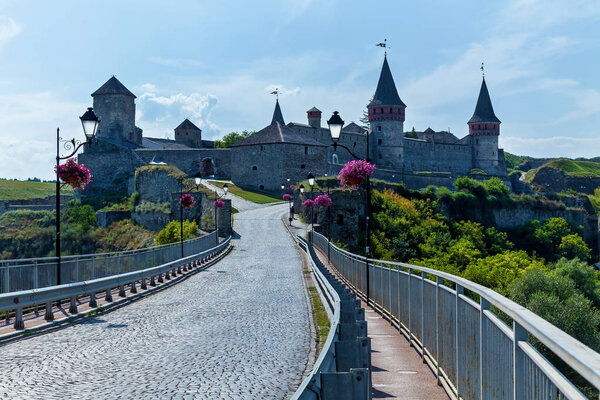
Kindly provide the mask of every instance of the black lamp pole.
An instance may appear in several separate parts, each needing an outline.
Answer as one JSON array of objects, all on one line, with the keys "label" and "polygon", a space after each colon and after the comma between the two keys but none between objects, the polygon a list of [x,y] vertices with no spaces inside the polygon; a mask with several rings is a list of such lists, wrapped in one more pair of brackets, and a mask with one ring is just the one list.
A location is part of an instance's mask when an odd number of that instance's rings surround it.
[{"label": "black lamp pole", "polygon": [[[60,204],[60,191],[61,185],[58,170],[61,161],[69,158],[76,154],[79,149],[87,143],[91,148],[100,120],[95,114],[90,106],[85,113],[80,118],[86,138],[85,143],[74,139],[68,140],[63,140],[60,136],[60,128],[56,129],[56,189],[56,228],[55,251],[57,259],[57,285],[61,285],[61,247]],[[60,156],[60,146],[61,142],[66,151],[72,150],[68,156]]]},{"label": "black lamp pole", "polygon": [[[365,241],[366,265],[366,299],[367,305],[369,305],[370,299],[370,275],[369,268],[370,246],[370,204],[371,200],[370,185],[370,179],[367,175],[365,182],[366,199],[365,210],[365,232],[366,236]],[[357,160],[362,159],[354,153],[347,147],[338,143],[344,123],[337,111],[334,111],[333,115],[327,122],[329,126],[334,149],[336,151],[338,146],[343,148],[353,157]],[[367,130],[366,135],[366,156],[365,161],[370,162],[369,141],[370,130]]]},{"label": "black lamp pole", "polygon": [[179,200],[180,206],[180,240],[181,254],[181,258],[184,258],[184,254],[183,233],[183,204],[181,204],[181,199],[183,196],[183,182],[184,178],[180,178],[182,179],[179,179],[180,187],[180,202]]}]

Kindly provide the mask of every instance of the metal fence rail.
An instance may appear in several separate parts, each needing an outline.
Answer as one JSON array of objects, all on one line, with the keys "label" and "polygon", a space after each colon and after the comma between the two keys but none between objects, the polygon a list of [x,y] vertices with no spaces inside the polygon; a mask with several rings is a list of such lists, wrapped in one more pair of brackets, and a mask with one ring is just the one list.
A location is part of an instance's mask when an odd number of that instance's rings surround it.
[{"label": "metal fence rail", "polygon": [[156,282],[163,283],[164,279],[168,279],[191,269],[215,257],[230,245],[231,236],[216,246],[189,256],[148,268],[90,280],[36,289],[0,294],[0,313],[10,313],[14,311],[15,319],[14,325],[15,329],[24,329],[23,310],[29,308],[40,305],[45,305],[46,320],[53,320],[52,306],[55,301],[70,299],[69,313],[77,313],[77,301],[79,296],[87,296],[90,307],[97,307],[96,297],[99,292],[105,293],[107,301],[112,301],[112,288],[119,288],[120,296],[125,297],[125,287],[129,286],[131,293],[137,293],[137,288],[147,289],[147,285],[155,286]]},{"label": "metal fence rail", "polygon": [[[139,270],[158,265],[181,258],[181,242],[134,250],[116,252],[67,256],[61,257],[61,283],[70,283],[94,279]],[[48,257],[44,258],[0,260],[0,293],[6,293],[52,286],[57,284],[57,262],[55,257]],[[217,244],[217,232],[195,239],[183,241],[184,257],[202,252]]]},{"label": "metal fence rail", "polygon": [[[600,389],[600,355],[535,314],[492,290],[462,278],[437,270],[401,263],[369,259],[369,268],[371,301],[383,312],[389,315],[408,335],[412,343],[421,348],[424,359],[434,366],[439,382],[456,395],[465,399],[587,399],[584,395],[541,354],[529,343],[528,338],[536,338],[597,389]],[[331,243],[322,235],[313,233],[314,245],[326,254],[329,246],[331,263],[344,280],[362,295],[366,292],[366,267],[365,258],[340,249]],[[491,311],[493,305],[512,319],[512,329]],[[465,290],[480,297],[478,302],[465,295]]]}]

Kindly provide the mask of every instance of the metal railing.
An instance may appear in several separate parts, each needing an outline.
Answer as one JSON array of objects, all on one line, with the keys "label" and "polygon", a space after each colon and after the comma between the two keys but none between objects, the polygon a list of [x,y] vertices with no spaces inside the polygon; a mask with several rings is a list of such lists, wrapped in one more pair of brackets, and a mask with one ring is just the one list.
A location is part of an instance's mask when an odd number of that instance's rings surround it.
[{"label": "metal railing", "polygon": [[[127,251],[67,256],[61,257],[61,283],[70,283],[94,279],[143,269],[175,260],[181,257],[181,242],[164,245]],[[48,257],[44,258],[0,260],[0,293],[6,293],[52,286],[57,284],[57,262],[55,257]],[[216,231],[205,236],[183,242],[184,257],[201,252],[212,247],[216,244]]]},{"label": "metal railing", "polygon": [[126,297],[125,288],[128,284],[131,293],[137,293],[137,288],[147,289],[147,285],[155,286],[157,282],[161,283],[168,279],[198,266],[202,263],[215,257],[230,245],[231,236],[218,245],[209,249],[189,256],[164,263],[160,265],[135,271],[84,281],[36,289],[0,294],[0,313],[14,313],[15,318],[14,329],[24,329],[23,310],[45,304],[45,319],[50,320],[54,319],[52,309],[53,303],[66,299],[70,300],[69,313],[76,313],[78,297],[88,295],[90,307],[97,307],[96,297],[98,293],[104,292],[106,301],[112,301],[112,289],[119,288],[119,296]]},{"label": "metal railing", "polygon": [[327,270],[317,257],[312,246],[299,236],[293,236],[297,243],[309,256],[310,265],[313,272],[315,284],[319,291],[330,320],[330,328],[327,338],[319,355],[312,369],[292,396],[291,400],[316,400],[320,399],[351,400],[371,400],[370,357],[370,341],[367,337],[366,326],[364,319],[364,310],[351,292]]},{"label": "metal railing", "polygon": [[[490,289],[457,276],[433,269],[396,262],[369,259],[370,291],[372,303],[399,325],[413,344],[421,348],[424,361],[430,362],[436,372],[439,382],[461,399],[587,399],[584,395],[555,367],[529,343],[528,338],[535,338],[561,359],[572,369],[596,388],[600,389],[600,355],[532,312]],[[314,245],[326,254],[329,245],[331,263],[342,278],[358,292],[364,295],[366,291],[366,277],[365,258],[340,249],[331,243],[322,235],[314,232]],[[512,319],[512,328],[491,310],[492,305]],[[465,295],[465,290],[477,295],[479,302]]]}]

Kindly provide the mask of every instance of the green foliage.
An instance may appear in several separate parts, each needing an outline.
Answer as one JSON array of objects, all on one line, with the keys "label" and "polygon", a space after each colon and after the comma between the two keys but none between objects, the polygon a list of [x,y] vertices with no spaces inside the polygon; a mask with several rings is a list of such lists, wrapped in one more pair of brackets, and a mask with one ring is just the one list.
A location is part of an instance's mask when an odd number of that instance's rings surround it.
[{"label": "green foliage", "polygon": [[[175,179],[182,179],[186,177],[186,174],[174,166],[168,165],[157,165],[151,164],[153,165],[145,165],[136,169],[135,176],[136,180],[140,173],[147,172],[151,174],[157,172],[166,172],[168,176],[169,176]],[[137,191],[137,185],[136,188]]]},{"label": "green foliage", "polygon": [[212,230],[216,228],[215,225],[215,221],[213,216],[212,213],[206,213],[202,218],[201,225],[202,223],[202,229],[205,230]]},{"label": "green foliage", "polygon": [[558,247],[558,254],[563,257],[570,259],[577,258],[583,260],[588,260],[590,257],[591,250],[583,240],[578,234],[571,234],[562,237],[560,245]]},{"label": "green foliage", "polygon": [[[38,198],[44,198],[51,195],[55,195],[56,185],[55,183],[32,181],[24,181],[0,179],[0,200],[14,200]],[[61,195],[71,195],[75,192],[69,187],[61,188]]]},{"label": "green foliage", "polygon": [[525,157],[516,155],[514,155],[505,151],[504,154],[507,168],[512,169],[519,169],[520,165],[525,159]]},{"label": "green foliage", "polygon": [[487,199],[487,191],[484,185],[478,181],[474,179],[467,177],[458,177],[455,182],[455,189],[458,193],[460,191],[470,193],[480,199]]},{"label": "green foliage", "polygon": [[156,233],[136,224],[133,220],[129,219],[118,221],[105,228],[101,227],[91,232],[90,236],[94,243],[95,247],[95,252],[108,252],[130,250],[153,246]]},{"label": "green foliage", "polygon": [[576,289],[592,301],[595,307],[600,307],[600,283],[598,279],[598,274],[594,269],[585,262],[578,259],[572,259],[570,260],[563,257],[554,264],[550,266],[553,270],[553,275],[560,277],[565,277],[571,280],[574,284]]},{"label": "green foliage", "polygon": [[418,135],[414,128],[414,126],[410,132],[405,132],[404,137],[409,138],[418,139]]},{"label": "green foliage", "polygon": [[[267,194],[250,189],[244,189],[231,183],[228,183],[228,193],[241,197],[249,201],[259,204],[263,204],[282,201],[281,197],[274,197]],[[212,182],[216,187],[222,188],[225,183],[221,182]]]},{"label": "green foliage", "polygon": [[497,177],[493,177],[483,182],[484,187],[489,195],[494,196],[498,198],[508,196],[510,192],[509,188]]},{"label": "green foliage", "polygon": [[596,211],[596,212],[600,214],[600,187],[594,190],[594,194],[592,195],[588,195],[588,197],[592,205]]},{"label": "green foliage", "polygon": [[[159,232],[156,238],[156,244],[161,245],[177,242],[181,240],[181,224],[177,221],[171,221],[164,229]],[[183,239],[187,240],[193,237],[197,234],[198,230],[198,226],[195,221],[183,220]]]},{"label": "green foliage", "polygon": [[135,211],[141,213],[146,213],[161,212],[167,214],[171,214],[171,208],[169,202],[159,203],[155,203],[143,200],[135,207]]},{"label": "green foliage", "polygon": [[215,141],[215,148],[229,148],[234,144],[250,136],[256,132],[254,131],[247,131],[243,130],[242,133],[232,132],[224,136],[223,139]]}]

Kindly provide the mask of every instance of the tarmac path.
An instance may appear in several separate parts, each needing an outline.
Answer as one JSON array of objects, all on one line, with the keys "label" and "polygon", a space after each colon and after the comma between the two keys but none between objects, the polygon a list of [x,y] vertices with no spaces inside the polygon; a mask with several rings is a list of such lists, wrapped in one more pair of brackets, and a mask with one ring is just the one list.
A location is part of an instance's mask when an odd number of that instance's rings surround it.
[{"label": "tarmac path", "polygon": [[299,385],[307,363],[311,343],[310,318],[302,276],[300,256],[282,225],[280,217],[287,209],[287,204],[254,209],[235,214],[235,228],[240,237],[233,240],[234,250],[217,264],[164,291],[110,312],[54,332],[11,343],[0,348],[0,398],[25,399],[286,399]]}]

